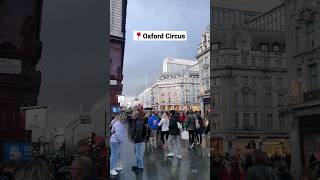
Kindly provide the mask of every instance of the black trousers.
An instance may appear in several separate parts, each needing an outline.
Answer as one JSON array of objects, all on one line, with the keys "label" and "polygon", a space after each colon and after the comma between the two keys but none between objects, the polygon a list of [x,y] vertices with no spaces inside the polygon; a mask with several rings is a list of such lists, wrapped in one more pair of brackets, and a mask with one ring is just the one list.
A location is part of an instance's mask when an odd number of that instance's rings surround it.
[{"label": "black trousers", "polygon": [[189,141],[190,145],[194,143],[195,138],[196,134],[196,131],[194,130],[188,130],[189,134]]},{"label": "black trousers", "polygon": [[[169,131],[161,131],[161,140],[164,145],[165,143],[165,139],[163,138],[166,138],[166,142],[168,139],[169,135]],[[167,137],[165,137],[165,136],[166,136]]]}]

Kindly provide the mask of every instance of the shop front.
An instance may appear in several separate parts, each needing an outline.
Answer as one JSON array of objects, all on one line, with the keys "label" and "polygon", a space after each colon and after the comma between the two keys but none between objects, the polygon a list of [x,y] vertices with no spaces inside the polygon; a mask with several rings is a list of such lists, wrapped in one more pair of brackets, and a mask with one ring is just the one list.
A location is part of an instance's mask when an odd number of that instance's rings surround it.
[{"label": "shop front", "polygon": [[309,161],[309,159],[313,156],[318,160],[320,161],[320,114],[315,114],[313,115],[303,116],[298,118],[299,120],[300,134],[299,132],[300,142],[300,147],[301,159],[302,163],[305,162]]}]

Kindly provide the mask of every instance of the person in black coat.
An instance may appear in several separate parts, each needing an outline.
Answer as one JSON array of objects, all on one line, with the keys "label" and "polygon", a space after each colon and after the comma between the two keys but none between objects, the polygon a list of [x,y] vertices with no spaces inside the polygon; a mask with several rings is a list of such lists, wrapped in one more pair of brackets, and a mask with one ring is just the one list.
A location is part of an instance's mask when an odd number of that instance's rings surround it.
[{"label": "person in black coat", "polygon": [[181,154],[180,133],[181,128],[182,130],[182,126],[178,121],[178,116],[175,111],[171,111],[170,114],[171,115],[169,121],[169,136],[168,143],[169,147],[168,148],[169,153],[166,155],[169,157],[173,157],[175,154],[173,153],[174,149],[176,151],[176,157],[180,159],[182,158]]},{"label": "person in black coat", "polygon": [[132,116],[132,117],[134,121],[134,125],[132,131],[131,142],[134,143],[134,150],[135,154],[137,161],[136,159],[137,164],[134,166],[132,166],[132,170],[136,172],[137,174],[143,172],[144,165],[144,161],[143,160],[144,154],[143,150],[146,134],[145,124],[141,118],[140,113],[137,111],[135,111]]}]

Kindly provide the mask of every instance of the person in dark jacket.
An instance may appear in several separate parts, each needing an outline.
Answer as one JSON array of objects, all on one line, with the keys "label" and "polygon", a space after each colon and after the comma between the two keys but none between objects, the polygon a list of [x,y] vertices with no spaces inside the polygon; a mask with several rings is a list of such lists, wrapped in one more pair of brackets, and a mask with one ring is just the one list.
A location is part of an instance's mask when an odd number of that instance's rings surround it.
[{"label": "person in dark jacket", "polygon": [[133,127],[131,139],[131,142],[134,143],[134,150],[136,157],[136,166],[133,166],[132,169],[134,171],[138,174],[143,172],[144,165],[144,161],[143,160],[144,154],[143,150],[145,137],[144,127],[144,123],[142,120],[138,111],[135,111],[132,116],[135,122]]},{"label": "person in dark jacket", "polygon": [[189,140],[190,148],[193,148],[195,144],[194,145],[196,134],[196,118],[195,114],[192,113],[188,111],[187,113],[186,128],[188,130],[189,134]]},{"label": "person in dark jacket", "polygon": [[246,180],[272,180],[273,178],[273,173],[271,169],[267,166],[268,160],[266,153],[260,150],[255,150],[252,155],[252,158],[254,166],[250,167],[247,171],[246,176]]},{"label": "person in dark jacket", "polygon": [[172,157],[176,154],[173,153],[175,149],[177,158],[181,159],[182,158],[181,153],[180,135],[180,129],[182,129],[182,125],[178,122],[178,117],[175,111],[171,111],[170,114],[171,114],[169,122],[169,130],[168,149],[169,153],[167,155],[168,157]]}]

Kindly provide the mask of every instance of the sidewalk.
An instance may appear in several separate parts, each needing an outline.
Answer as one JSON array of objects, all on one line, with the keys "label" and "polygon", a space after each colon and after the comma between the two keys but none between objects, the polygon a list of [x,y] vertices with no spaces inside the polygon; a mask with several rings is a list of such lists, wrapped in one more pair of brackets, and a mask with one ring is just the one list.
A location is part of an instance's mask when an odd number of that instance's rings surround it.
[{"label": "sidewalk", "polygon": [[123,157],[124,155],[124,171],[119,173],[119,175],[114,177],[110,176],[110,179],[123,180],[165,180],[210,180],[210,160],[207,154],[200,148],[192,150],[188,148],[188,141],[184,140],[181,140],[182,159],[178,161],[177,157],[171,158],[166,157],[165,151],[161,149],[157,149],[152,152],[145,151],[144,158],[144,173],[136,175],[131,169],[132,165],[135,165],[135,157],[133,149],[133,145],[130,141],[128,137],[128,129],[126,128],[126,139],[123,145],[124,152]]}]

